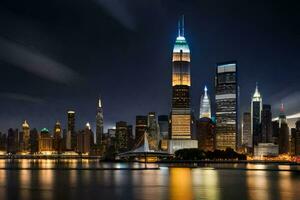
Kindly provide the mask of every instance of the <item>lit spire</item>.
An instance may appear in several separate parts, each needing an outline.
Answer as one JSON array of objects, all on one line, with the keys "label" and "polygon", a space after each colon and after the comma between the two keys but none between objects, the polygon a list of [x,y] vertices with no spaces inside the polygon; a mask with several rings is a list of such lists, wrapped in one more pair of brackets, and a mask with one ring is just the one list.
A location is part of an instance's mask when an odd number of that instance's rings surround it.
[{"label": "lit spire", "polygon": [[258,89],[258,84],[256,81],[256,86],[255,91],[253,97],[257,102],[260,98],[261,100],[261,95]]},{"label": "lit spire", "polygon": [[284,113],[284,105],[285,104],[281,103],[280,108],[280,112],[283,113]]},{"label": "lit spire", "polygon": [[178,22],[178,37],[184,37],[184,15],[182,15]]},{"label": "lit spire", "polygon": [[100,98],[99,96],[98,103],[98,107],[101,108],[102,106],[101,96]]}]

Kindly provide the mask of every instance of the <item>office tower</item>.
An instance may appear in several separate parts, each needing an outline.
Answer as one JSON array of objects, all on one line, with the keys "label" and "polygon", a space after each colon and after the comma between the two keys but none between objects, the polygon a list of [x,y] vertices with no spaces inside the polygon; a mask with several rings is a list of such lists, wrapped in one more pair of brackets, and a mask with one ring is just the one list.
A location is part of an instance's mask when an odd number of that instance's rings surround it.
[{"label": "office tower", "polygon": [[253,145],[256,145],[261,142],[261,134],[260,128],[261,120],[262,102],[262,98],[258,89],[258,85],[256,85],[256,88],[252,98],[251,105],[251,132],[253,139]]},{"label": "office tower", "polygon": [[243,115],[242,132],[242,145],[246,147],[252,147],[252,143],[251,126],[251,113],[249,112],[244,112]]},{"label": "office tower", "polygon": [[136,144],[143,138],[144,134],[147,130],[148,124],[148,117],[146,116],[136,116],[136,120],[135,133],[135,142]]},{"label": "office tower", "polygon": [[16,154],[19,150],[19,138],[18,140],[19,134],[18,129],[14,129],[10,128],[8,131],[7,140],[7,153],[14,154]]},{"label": "office tower", "polygon": [[198,148],[205,151],[214,151],[215,149],[215,125],[211,119],[212,118],[205,117],[197,120],[196,121],[196,134],[198,142]]},{"label": "office tower", "polygon": [[80,131],[79,132],[77,135],[77,153],[82,154],[88,154],[90,152],[91,144],[91,133],[92,135],[90,124],[88,123],[86,123],[85,129]]},{"label": "office tower", "polygon": [[191,84],[190,71],[190,50],[185,38],[184,33],[184,21],[183,16],[179,23],[178,32],[178,36],[176,39],[173,50],[173,55],[172,60],[173,64],[172,71],[172,97],[171,122],[171,140],[169,140],[169,152],[172,153],[179,149],[197,147],[197,140],[191,140],[192,136],[192,130],[191,125],[192,121],[191,117],[190,98],[190,88]]},{"label": "office tower", "polygon": [[0,151],[6,151],[6,144],[7,138],[7,134],[1,133],[0,131]]},{"label": "office tower", "polygon": [[127,122],[121,121],[117,122],[116,123],[116,148],[118,152],[123,152],[128,150],[129,137],[128,130]]},{"label": "office tower", "polygon": [[159,130],[160,136],[159,147],[161,150],[166,151],[168,148],[169,131],[169,117],[166,115],[159,115],[158,118]]},{"label": "office tower", "polygon": [[30,130],[30,150],[31,154],[34,154],[39,152],[39,133],[35,127],[34,129]]},{"label": "office tower", "polygon": [[104,130],[103,119],[103,112],[102,101],[100,97],[98,100],[97,110],[96,119],[96,144],[99,146],[101,143]]},{"label": "office tower", "polygon": [[23,124],[22,125],[22,138],[20,138],[22,141],[21,147],[21,151],[25,152],[29,152],[30,150],[30,128],[26,120],[25,120]]},{"label": "office tower", "polygon": [[273,132],[272,131],[272,118],[271,105],[264,104],[262,109],[261,116],[261,136],[260,141],[263,143],[269,143],[273,142],[272,137]]},{"label": "office tower", "polygon": [[204,93],[205,94],[201,95],[200,106],[199,119],[202,118],[211,118],[211,108],[210,101],[209,97],[207,93],[207,89],[206,85],[204,89]]},{"label": "office tower", "polygon": [[148,115],[148,136],[149,148],[153,150],[158,150],[159,136],[159,129],[157,121],[155,112],[149,112]]},{"label": "office tower", "polygon": [[296,156],[300,156],[300,120],[297,120],[295,124],[297,126],[291,130],[292,137],[291,140],[291,154]]},{"label": "office tower", "polygon": [[68,114],[67,124],[68,122],[67,130],[66,147],[67,150],[75,150],[76,146],[76,140],[75,123],[75,111],[68,111],[67,116]]},{"label": "office tower", "polygon": [[113,137],[114,138],[116,133],[116,129],[115,128],[111,128],[109,129],[108,130],[108,136],[112,138]]},{"label": "office tower", "polygon": [[39,145],[39,152],[42,153],[48,154],[53,151],[53,138],[52,138],[50,133],[48,129],[47,128],[43,128],[40,133],[39,142],[38,147]]},{"label": "office tower", "polygon": [[58,153],[60,153],[62,150],[62,130],[61,125],[59,121],[57,121],[54,127],[53,145],[53,150],[57,152]]},{"label": "office tower", "polygon": [[237,142],[238,120],[238,95],[237,66],[236,62],[229,62],[217,64],[216,70],[215,85],[215,92],[216,114],[216,149],[224,150],[229,147],[229,148],[236,149]]},{"label": "office tower", "polygon": [[289,128],[287,123],[286,116],[284,112],[284,108],[282,103],[280,110],[279,119],[279,133],[278,138],[279,154],[285,154],[289,152]]}]

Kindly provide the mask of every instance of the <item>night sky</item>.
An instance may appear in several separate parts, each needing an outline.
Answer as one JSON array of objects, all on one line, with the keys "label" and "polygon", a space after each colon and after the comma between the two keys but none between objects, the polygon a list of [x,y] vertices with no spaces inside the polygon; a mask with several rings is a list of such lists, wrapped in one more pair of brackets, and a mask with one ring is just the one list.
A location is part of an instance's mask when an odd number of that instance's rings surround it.
[{"label": "night sky", "polygon": [[77,114],[76,128],[81,129],[88,120],[94,128],[97,99],[100,94],[103,100],[105,129],[114,125],[115,121],[124,120],[134,124],[136,115],[142,115],[152,111],[162,114],[169,114],[171,99],[171,57],[173,44],[177,35],[177,21],[181,14],[185,14],[185,35],[191,49],[192,99],[192,107],[198,117],[199,101],[204,85],[208,86],[210,96],[213,98],[213,86],[216,63],[235,60],[238,62],[241,108],[242,112],[250,108],[250,99],[257,81],[263,97],[263,103],[272,104],[274,116],[278,113],[280,102],[285,104],[287,114],[300,113],[300,6],[294,1],[260,1],[228,0],[224,1],[208,0],[53,0],[46,1],[35,0],[1,0],[0,7],[0,64],[1,68],[0,91],[0,131],[6,132],[9,127],[20,128],[22,121],[27,119],[31,127],[41,128],[46,127],[52,129],[57,119],[66,127],[66,111],[73,108]]}]

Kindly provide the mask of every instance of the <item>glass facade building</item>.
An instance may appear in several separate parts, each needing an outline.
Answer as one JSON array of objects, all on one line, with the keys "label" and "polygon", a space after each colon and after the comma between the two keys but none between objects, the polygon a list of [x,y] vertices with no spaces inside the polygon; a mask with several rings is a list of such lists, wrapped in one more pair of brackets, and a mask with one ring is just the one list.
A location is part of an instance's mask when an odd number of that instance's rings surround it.
[{"label": "glass facade building", "polygon": [[96,117],[96,141],[97,145],[100,145],[102,143],[102,139],[104,130],[103,119],[103,110],[101,98],[99,98],[98,101]]},{"label": "glass facade building", "polygon": [[262,142],[260,127],[261,121],[262,102],[262,98],[259,91],[258,92],[258,87],[256,84],[256,88],[254,94],[252,98],[251,105],[251,132],[253,139],[253,144],[250,146],[256,145],[260,142]]},{"label": "glass facade building", "polygon": [[238,117],[238,96],[237,73],[237,66],[236,62],[229,62],[227,63],[223,63],[217,64],[216,70],[215,85],[215,92],[216,114],[216,149],[224,150],[229,147],[229,148],[236,149]]},{"label": "glass facade building", "polygon": [[202,118],[211,118],[211,108],[209,96],[208,97],[207,90],[208,92],[206,85],[204,89],[204,94],[201,96],[200,105],[199,119]]}]

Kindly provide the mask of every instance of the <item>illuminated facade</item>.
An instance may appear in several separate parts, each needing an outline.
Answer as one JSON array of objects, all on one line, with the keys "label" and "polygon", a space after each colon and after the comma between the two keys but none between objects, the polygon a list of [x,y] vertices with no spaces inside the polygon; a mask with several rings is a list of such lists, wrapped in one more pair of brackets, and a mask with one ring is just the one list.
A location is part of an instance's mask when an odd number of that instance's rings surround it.
[{"label": "illuminated facade", "polygon": [[236,62],[229,62],[227,63],[218,64],[216,69],[215,86],[215,92],[216,114],[216,149],[224,150],[228,148],[236,149],[238,117],[237,113],[238,105],[238,96],[237,73],[237,67]]},{"label": "illuminated facade", "polygon": [[137,143],[144,135],[144,134],[147,130],[148,122],[148,118],[147,116],[143,116],[139,115],[140,116],[136,116],[136,120],[135,133],[135,143]]},{"label": "illuminated facade", "polygon": [[172,101],[171,124],[171,139],[191,139],[191,120],[190,97],[190,88],[191,84],[190,75],[190,52],[189,47],[185,39],[184,34],[184,23],[183,18],[179,23],[178,36],[176,39],[175,44],[173,50],[173,56],[172,60],[173,64],[172,77],[172,84],[173,90]]},{"label": "illuminated facade", "polygon": [[53,143],[53,150],[57,152],[58,153],[62,151],[62,145],[61,147],[62,141],[62,130],[60,122],[57,121],[55,124],[54,128]]},{"label": "illuminated facade", "polygon": [[50,134],[48,129],[44,128],[43,128],[40,133],[39,142],[39,152],[41,153],[45,152],[49,152],[53,151],[53,139]]},{"label": "illuminated facade", "polygon": [[21,141],[22,139],[21,147],[21,151],[29,152],[30,150],[30,129],[29,125],[26,120],[25,120],[23,124],[22,125],[22,136]]},{"label": "illuminated facade", "polygon": [[253,138],[253,142],[252,146],[255,145],[256,145],[260,142],[262,142],[260,127],[261,121],[262,102],[262,98],[260,93],[258,89],[258,85],[256,85],[256,88],[252,98],[251,105],[251,134]]},{"label": "illuminated facade", "polygon": [[197,148],[198,146],[197,140],[192,140],[192,130],[191,126],[192,122],[191,114],[190,101],[190,88],[191,84],[190,71],[190,50],[188,44],[185,39],[184,34],[184,21],[183,16],[179,23],[178,32],[178,36],[176,39],[173,50],[173,55],[172,60],[173,64],[172,71],[172,107],[170,120],[171,124],[170,129],[171,132],[170,136],[170,140],[168,142],[168,147],[169,153],[174,153],[176,150],[184,148]]},{"label": "illuminated facade", "polygon": [[243,115],[242,132],[242,145],[246,147],[252,147],[252,143],[251,128],[251,113],[249,112],[244,112]]},{"label": "illuminated facade", "polygon": [[204,93],[201,97],[200,106],[199,119],[202,118],[211,118],[211,108],[210,101],[209,97],[207,93],[207,88],[206,85],[204,89]]},{"label": "illuminated facade", "polygon": [[97,110],[96,119],[96,141],[97,145],[100,145],[102,141],[103,133],[104,129],[103,120],[103,111],[102,102],[100,98],[98,100]]}]

